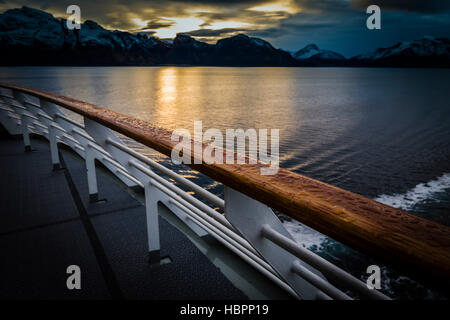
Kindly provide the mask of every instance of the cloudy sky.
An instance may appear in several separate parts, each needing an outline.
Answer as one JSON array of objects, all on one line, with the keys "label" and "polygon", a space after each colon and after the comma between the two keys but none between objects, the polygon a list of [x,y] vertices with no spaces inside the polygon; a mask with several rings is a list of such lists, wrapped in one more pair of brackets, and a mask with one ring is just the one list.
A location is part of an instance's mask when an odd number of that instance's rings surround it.
[{"label": "cloudy sky", "polygon": [[[316,43],[320,47],[337,51],[347,56],[353,55],[380,47],[392,45],[399,41],[416,39],[426,35],[435,36],[450,37],[450,0],[275,0],[271,1],[253,0],[129,0],[125,1],[113,0],[0,0],[0,11],[25,5],[45,10],[57,16],[67,16],[65,12],[68,5],[77,4],[81,7],[82,20],[91,19],[107,28],[124,30],[132,32],[145,32],[163,38],[172,38],[179,32],[189,33],[200,40],[214,43],[219,38],[241,33],[264,38],[277,47],[293,51],[297,50],[310,43]],[[366,25],[366,7],[376,3],[381,9],[381,30],[367,30]]]}]

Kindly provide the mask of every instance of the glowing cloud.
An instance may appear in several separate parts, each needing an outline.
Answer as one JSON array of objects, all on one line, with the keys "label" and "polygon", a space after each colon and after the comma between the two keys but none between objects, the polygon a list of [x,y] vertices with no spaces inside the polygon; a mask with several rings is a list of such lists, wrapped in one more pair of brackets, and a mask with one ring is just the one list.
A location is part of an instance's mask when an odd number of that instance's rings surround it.
[{"label": "glowing cloud", "polygon": [[294,4],[290,1],[281,1],[279,2],[274,2],[261,5],[252,7],[247,10],[249,10],[253,11],[268,12],[285,12],[291,14],[295,14],[301,12],[301,9]]},{"label": "glowing cloud", "polygon": [[142,19],[138,18],[133,18],[132,21],[139,27],[146,27],[147,25],[147,21],[143,21]]},{"label": "glowing cloud", "polygon": [[207,26],[209,29],[216,30],[228,28],[244,28],[250,26],[248,25],[250,24],[241,22],[235,21],[217,21],[219,22],[214,22],[207,25],[209,26]]},{"label": "glowing cloud", "polygon": [[177,33],[187,32],[194,30],[199,29],[204,22],[202,19],[193,17],[185,18],[168,18],[164,17],[163,19],[169,21],[173,21],[175,24],[167,28],[161,28],[156,31],[155,35],[161,38],[171,38],[175,37]]}]

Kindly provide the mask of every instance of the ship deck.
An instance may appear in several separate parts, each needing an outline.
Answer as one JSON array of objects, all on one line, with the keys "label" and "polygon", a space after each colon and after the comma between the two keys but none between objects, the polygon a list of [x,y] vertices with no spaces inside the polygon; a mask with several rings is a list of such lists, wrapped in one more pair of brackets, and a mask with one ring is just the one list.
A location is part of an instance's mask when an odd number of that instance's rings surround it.
[{"label": "ship deck", "polygon": [[[166,263],[150,264],[148,260],[145,209],[139,200],[127,191],[104,170],[97,170],[100,202],[90,204],[84,161],[68,149],[60,148],[62,168],[56,171],[52,170],[49,146],[45,139],[32,138],[32,152],[25,152],[22,140],[2,133],[0,139],[0,250],[2,258],[0,264],[0,298],[17,299],[241,299],[247,298],[200,249],[172,224],[160,216],[161,256]],[[81,290],[69,290],[65,284],[69,275],[65,272],[69,265],[78,265],[81,270]]]}]

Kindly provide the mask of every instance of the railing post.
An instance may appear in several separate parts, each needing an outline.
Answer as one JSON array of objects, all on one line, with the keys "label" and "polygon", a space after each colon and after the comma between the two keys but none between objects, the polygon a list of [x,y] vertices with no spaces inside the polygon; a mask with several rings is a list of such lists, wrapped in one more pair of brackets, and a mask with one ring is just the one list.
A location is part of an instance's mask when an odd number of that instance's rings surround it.
[{"label": "railing post", "polygon": [[86,152],[85,160],[87,173],[88,185],[89,195],[89,199],[90,203],[93,203],[98,201],[98,190],[96,173],[95,162],[95,153],[93,149],[87,145],[85,148],[85,154]]},{"label": "railing post", "polygon": [[14,99],[20,106],[21,111],[20,109],[21,122],[21,126],[24,144],[25,146],[25,151],[27,152],[31,151],[31,146],[30,141],[29,130],[28,126],[31,122],[28,116],[26,115],[25,96],[24,94],[16,90],[12,90],[12,92]]},{"label": "railing post", "polygon": [[54,126],[50,124],[48,127],[49,135],[49,141],[51,154],[51,158],[54,172],[60,168],[60,162],[58,149],[57,138],[57,130]]},{"label": "railing post", "polygon": [[153,264],[160,262],[160,241],[159,230],[158,199],[159,199],[158,195],[159,191],[156,187],[152,185],[151,181],[147,181],[144,186],[145,192],[145,202],[146,214],[147,232],[148,242],[149,258],[149,262]]},{"label": "railing post", "polygon": [[30,138],[29,134],[29,130],[28,125],[30,124],[30,120],[29,117],[23,114],[21,116],[21,126],[23,138],[25,149],[26,152],[30,152],[31,150]]}]

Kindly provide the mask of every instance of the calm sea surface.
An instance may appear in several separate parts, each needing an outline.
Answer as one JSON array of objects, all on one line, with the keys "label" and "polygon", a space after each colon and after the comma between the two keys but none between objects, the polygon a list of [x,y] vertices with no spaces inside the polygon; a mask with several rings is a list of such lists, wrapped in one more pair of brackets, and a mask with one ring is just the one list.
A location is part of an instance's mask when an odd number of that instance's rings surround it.
[{"label": "calm sea surface", "polygon": [[[184,128],[192,130],[194,120],[202,120],[204,129],[217,128],[224,132],[229,128],[257,128],[280,129],[280,166],[400,208],[434,221],[450,226],[450,69],[280,68],[118,67],[105,68],[33,67],[0,68],[0,81],[24,85],[66,95],[140,118],[169,129]],[[358,253],[287,218],[284,224],[299,242],[364,280],[367,266],[374,263],[382,266],[384,292],[396,298],[438,298],[443,296],[404,277],[401,272]],[[178,172],[218,194],[222,195],[222,186],[187,168],[177,167]],[[170,166],[168,160],[131,141],[126,141],[133,147]]]}]

